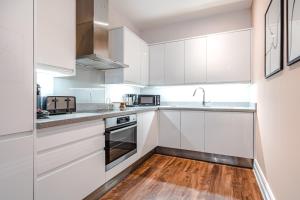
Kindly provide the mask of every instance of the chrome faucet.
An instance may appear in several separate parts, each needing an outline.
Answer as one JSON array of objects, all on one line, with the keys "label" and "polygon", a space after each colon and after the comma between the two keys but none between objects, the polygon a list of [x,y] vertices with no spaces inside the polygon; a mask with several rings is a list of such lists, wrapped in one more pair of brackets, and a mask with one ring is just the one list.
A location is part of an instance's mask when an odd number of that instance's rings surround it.
[{"label": "chrome faucet", "polygon": [[206,102],[205,97],[205,92],[204,88],[200,87],[199,87],[195,89],[193,95],[194,97],[196,94],[198,89],[202,90],[203,94],[202,105],[205,105]]}]

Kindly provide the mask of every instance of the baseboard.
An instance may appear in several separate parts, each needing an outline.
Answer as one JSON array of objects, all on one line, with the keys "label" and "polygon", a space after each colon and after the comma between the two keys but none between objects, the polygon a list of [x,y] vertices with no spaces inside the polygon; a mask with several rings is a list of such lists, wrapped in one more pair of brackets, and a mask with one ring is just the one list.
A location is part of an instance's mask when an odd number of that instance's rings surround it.
[{"label": "baseboard", "polygon": [[264,200],[275,200],[275,198],[271,189],[260,167],[256,159],[254,161],[254,173],[260,189],[263,196]]},{"label": "baseboard", "polygon": [[98,200],[114,187],[140,166],[147,160],[155,153],[155,149],[152,150],[141,158],[132,164],[127,168],[121,172],[113,178],[100,187],[83,199],[84,200]]},{"label": "baseboard", "polygon": [[187,150],[172,148],[158,146],[155,150],[155,153],[165,155],[178,157],[183,158],[196,160],[208,162],[213,163],[222,164],[252,169],[253,167],[253,159],[243,158],[230,156],[200,152]]}]

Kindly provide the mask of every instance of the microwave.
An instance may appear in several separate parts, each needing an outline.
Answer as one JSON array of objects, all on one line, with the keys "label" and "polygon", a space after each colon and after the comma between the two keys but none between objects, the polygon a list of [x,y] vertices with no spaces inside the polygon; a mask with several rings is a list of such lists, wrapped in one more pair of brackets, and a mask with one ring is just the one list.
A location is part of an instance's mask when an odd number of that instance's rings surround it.
[{"label": "microwave", "polygon": [[138,95],[138,105],[143,106],[159,106],[160,104],[160,95]]}]

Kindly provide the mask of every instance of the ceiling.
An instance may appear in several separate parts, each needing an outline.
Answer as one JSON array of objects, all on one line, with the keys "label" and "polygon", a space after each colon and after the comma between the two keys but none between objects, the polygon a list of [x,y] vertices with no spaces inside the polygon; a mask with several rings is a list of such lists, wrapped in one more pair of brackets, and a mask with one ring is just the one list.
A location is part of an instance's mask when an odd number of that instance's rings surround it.
[{"label": "ceiling", "polygon": [[243,9],[250,8],[253,0],[109,0],[111,6],[117,11],[121,14],[125,16],[136,26],[141,30],[157,26],[174,23],[182,21],[196,19],[196,18],[205,17],[217,14],[239,10]]}]

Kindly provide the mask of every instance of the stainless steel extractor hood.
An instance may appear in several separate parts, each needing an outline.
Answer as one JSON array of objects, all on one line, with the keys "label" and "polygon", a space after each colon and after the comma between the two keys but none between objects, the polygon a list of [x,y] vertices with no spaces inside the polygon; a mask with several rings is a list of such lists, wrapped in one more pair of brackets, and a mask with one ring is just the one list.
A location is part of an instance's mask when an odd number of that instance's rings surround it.
[{"label": "stainless steel extractor hood", "polygon": [[79,66],[101,70],[124,68],[129,67],[128,65],[116,61],[112,61],[109,57],[108,44],[108,32],[107,28],[108,24],[108,0],[76,0],[76,54],[77,58],[76,61],[76,65]]}]

